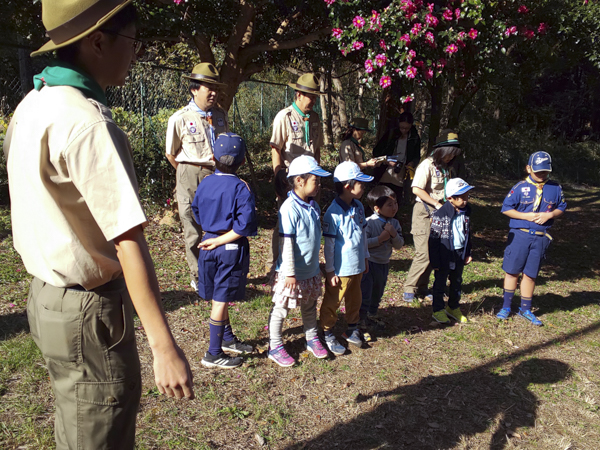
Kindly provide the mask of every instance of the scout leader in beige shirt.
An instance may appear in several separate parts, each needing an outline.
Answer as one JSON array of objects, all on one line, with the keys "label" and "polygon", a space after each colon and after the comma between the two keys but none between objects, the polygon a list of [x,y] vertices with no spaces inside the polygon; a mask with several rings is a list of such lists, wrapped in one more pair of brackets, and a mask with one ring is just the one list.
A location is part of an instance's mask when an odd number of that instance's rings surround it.
[{"label": "scout leader in beige shirt", "polygon": [[319,90],[319,82],[314,74],[309,73],[301,76],[296,83],[289,84],[296,92],[294,102],[288,107],[280,111],[276,116],[273,123],[273,131],[270,143],[272,150],[272,158],[274,173],[278,172],[280,168],[288,167],[291,162],[297,157],[304,154],[314,157],[320,163],[320,151],[323,141],[321,123],[318,114],[312,110],[316,101],[317,95],[324,95]]},{"label": "scout leader in beige shirt", "polygon": [[191,276],[191,286],[195,289],[198,276],[198,267],[199,245],[202,235],[202,229],[195,221],[191,207],[198,186],[204,177],[214,172],[213,145],[218,135],[229,131],[226,113],[217,106],[218,90],[225,85],[219,82],[219,74],[213,64],[207,63],[197,64],[189,76],[183,76],[189,80],[189,88],[192,98],[188,105],[171,116],[168,122],[166,141],[166,157],[176,170],[176,191],[179,213],[183,228],[186,251],[186,258]]}]

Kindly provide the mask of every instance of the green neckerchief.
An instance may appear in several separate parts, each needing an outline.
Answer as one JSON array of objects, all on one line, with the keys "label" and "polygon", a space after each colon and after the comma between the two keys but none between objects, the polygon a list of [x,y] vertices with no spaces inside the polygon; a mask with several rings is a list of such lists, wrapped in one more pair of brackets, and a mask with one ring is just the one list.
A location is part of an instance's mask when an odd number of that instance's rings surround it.
[{"label": "green neckerchief", "polygon": [[33,78],[35,90],[39,91],[44,86],[70,86],[79,89],[87,98],[91,98],[105,105],[107,101],[105,93],[95,80],[78,68],[68,63],[59,60],[55,60],[48,65],[41,73],[34,76]]},{"label": "green neckerchief", "polygon": [[444,184],[443,197],[445,203],[447,201],[446,194],[446,188],[449,171],[445,169],[440,167],[440,171],[441,171],[444,178]]},{"label": "green neckerchief", "polygon": [[366,162],[366,154],[364,150],[360,145],[358,141],[352,136],[351,135],[350,139],[359,149],[362,155],[363,162]]},{"label": "green neckerchief", "polygon": [[310,141],[309,114],[304,114],[299,108],[296,104],[297,103],[293,102],[292,105],[296,112],[298,112],[303,119],[304,121],[304,133],[305,141],[308,148],[310,145]]}]

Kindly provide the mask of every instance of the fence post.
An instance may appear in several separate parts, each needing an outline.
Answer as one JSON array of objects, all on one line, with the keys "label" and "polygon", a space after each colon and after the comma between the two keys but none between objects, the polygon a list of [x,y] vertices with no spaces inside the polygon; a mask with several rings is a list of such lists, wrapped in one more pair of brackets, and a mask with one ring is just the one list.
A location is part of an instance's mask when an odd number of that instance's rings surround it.
[{"label": "fence post", "polygon": [[234,95],[232,105],[233,110],[232,125],[232,130],[238,134],[235,127],[235,112],[236,98]]},{"label": "fence post", "polygon": [[142,149],[145,149],[145,135],[144,114],[144,92],[143,79],[143,75],[140,79],[140,105],[141,113],[142,135]]},{"label": "fence post", "polygon": [[263,89],[264,85],[265,84],[261,83],[261,93],[260,112],[260,133],[262,137],[263,127]]}]

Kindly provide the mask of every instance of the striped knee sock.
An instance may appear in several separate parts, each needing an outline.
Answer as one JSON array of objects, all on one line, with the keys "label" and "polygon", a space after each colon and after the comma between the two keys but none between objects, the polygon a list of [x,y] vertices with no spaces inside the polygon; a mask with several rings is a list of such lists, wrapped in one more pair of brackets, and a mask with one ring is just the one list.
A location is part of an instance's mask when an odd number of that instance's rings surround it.
[{"label": "striped knee sock", "polygon": [[221,349],[224,331],[225,325],[225,321],[218,321],[210,318],[209,322],[210,334],[210,340],[208,352],[209,353],[214,356],[216,356],[222,352],[222,349]]},{"label": "striped knee sock", "polygon": [[236,338],[232,330],[231,324],[229,319],[223,322],[225,323],[224,327],[223,338],[224,341],[232,341]]},{"label": "striped knee sock", "polygon": [[522,295],[521,300],[521,309],[520,307],[521,312],[524,312],[530,310],[532,305],[532,297],[523,297]]},{"label": "striped knee sock", "polygon": [[515,292],[515,290],[510,290],[504,289],[503,298],[503,308],[506,309],[510,309]]}]

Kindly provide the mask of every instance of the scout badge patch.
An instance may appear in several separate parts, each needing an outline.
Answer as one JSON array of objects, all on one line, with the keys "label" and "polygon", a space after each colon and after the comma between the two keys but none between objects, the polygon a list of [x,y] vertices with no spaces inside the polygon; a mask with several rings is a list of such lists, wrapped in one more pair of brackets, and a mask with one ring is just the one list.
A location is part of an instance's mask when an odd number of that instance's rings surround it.
[{"label": "scout badge patch", "polygon": [[191,134],[195,134],[197,131],[196,125],[195,122],[191,121],[193,122],[189,122],[188,127],[188,129]]},{"label": "scout badge patch", "polygon": [[292,120],[291,123],[292,127],[294,132],[297,132],[299,129],[298,123],[294,120]]}]

